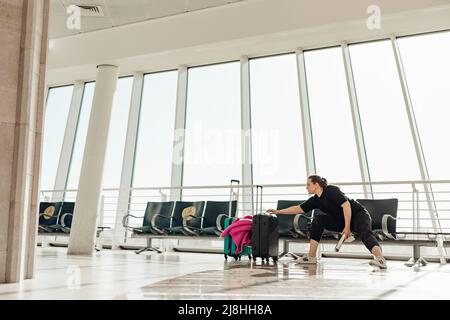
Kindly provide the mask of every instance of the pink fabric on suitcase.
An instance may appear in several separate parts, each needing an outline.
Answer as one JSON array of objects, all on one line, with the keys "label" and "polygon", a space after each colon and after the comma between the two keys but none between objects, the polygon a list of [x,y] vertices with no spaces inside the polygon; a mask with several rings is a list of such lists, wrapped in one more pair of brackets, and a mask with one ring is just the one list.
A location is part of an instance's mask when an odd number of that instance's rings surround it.
[{"label": "pink fabric on suitcase", "polygon": [[247,216],[242,219],[236,218],[236,220],[229,226],[226,229],[221,235],[222,239],[228,235],[230,235],[234,242],[236,246],[236,254],[240,254],[244,245],[252,247],[251,238],[251,234],[253,221],[252,220],[252,216]]}]

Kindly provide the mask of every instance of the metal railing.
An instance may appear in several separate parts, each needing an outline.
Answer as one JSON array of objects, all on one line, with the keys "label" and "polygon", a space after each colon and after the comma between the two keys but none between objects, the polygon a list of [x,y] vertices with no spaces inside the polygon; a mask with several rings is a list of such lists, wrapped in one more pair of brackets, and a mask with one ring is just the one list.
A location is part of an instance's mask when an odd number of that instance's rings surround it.
[{"label": "metal railing", "polygon": [[[331,183],[339,186],[349,198],[358,199],[376,199],[397,198],[399,202],[398,212],[397,231],[402,232],[423,232],[450,233],[450,180],[433,180],[427,181],[418,180],[414,181],[390,181],[365,183],[359,182],[353,182]],[[228,201],[230,197],[230,185],[212,185],[208,186],[162,187],[119,189],[103,189],[101,211],[99,215],[99,225],[112,228],[116,235],[120,233],[122,238],[125,242],[132,236],[122,226],[122,218],[128,214],[143,216],[145,212],[147,202],[176,200],[191,201]],[[307,200],[308,196],[305,184],[268,184],[264,186],[263,202],[263,209],[276,208],[278,200]],[[240,185],[235,187],[248,192],[239,192],[238,207],[238,216],[253,215],[255,185]],[[71,201],[75,202],[77,190],[43,190],[41,194],[41,201]],[[437,245],[441,258],[446,254],[442,242],[445,238],[437,237]],[[137,227],[142,225],[142,219],[129,219],[129,224]],[[120,195],[125,192],[128,196],[126,203],[119,203]],[[371,185],[372,192],[368,193],[364,192],[363,185]],[[181,191],[181,198],[177,197]]]}]

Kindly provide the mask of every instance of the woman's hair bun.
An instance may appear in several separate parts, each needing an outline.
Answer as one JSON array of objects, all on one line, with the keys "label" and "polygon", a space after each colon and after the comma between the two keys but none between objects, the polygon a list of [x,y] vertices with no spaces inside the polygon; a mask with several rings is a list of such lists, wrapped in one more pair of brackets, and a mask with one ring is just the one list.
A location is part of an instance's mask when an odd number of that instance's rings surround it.
[{"label": "woman's hair bun", "polygon": [[328,182],[327,179],[324,178],[317,175],[314,175],[309,177],[312,183],[318,183],[321,187],[325,187],[328,186]]}]

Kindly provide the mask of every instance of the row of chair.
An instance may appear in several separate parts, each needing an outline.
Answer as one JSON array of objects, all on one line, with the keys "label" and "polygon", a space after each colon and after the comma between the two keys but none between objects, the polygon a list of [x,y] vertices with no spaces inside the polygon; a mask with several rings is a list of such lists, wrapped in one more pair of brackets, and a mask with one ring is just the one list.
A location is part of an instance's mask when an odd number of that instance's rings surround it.
[{"label": "row of chair", "polygon": [[39,210],[39,233],[63,233],[68,234],[70,232],[75,205],[75,202],[41,202]]},{"label": "row of chair", "polygon": [[[181,201],[170,201],[168,202],[148,202],[144,216],[139,217],[131,214],[126,215],[123,219],[123,226],[135,234],[162,235],[211,236],[218,236],[223,232],[225,219],[229,217],[236,217],[237,201],[232,201],[230,206],[230,201],[199,201],[195,202]],[[367,199],[356,200],[367,209],[372,219],[372,229],[380,240],[389,239],[395,239],[398,199],[373,200]],[[40,204],[39,233],[70,233],[75,204],[74,202],[44,202]],[[308,231],[315,215],[322,213],[318,210],[314,210],[302,215],[278,215],[280,237],[288,237],[292,238],[309,237]],[[305,201],[279,200],[277,206],[278,210],[298,205]],[[130,224],[130,218],[142,219],[142,226],[133,228]],[[337,237],[334,233],[328,232],[324,236]]]},{"label": "row of chair", "polygon": [[[144,217],[139,217],[132,215],[125,216],[123,222],[124,227],[132,231],[136,234],[163,235],[215,235],[219,236],[223,231],[225,218],[236,216],[237,201],[233,201],[231,211],[229,202],[211,201],[189,202],[179,201],[173,202],[148,202]],[[381,200],[359,199],[358,201],[367,209],[372,219],[372,230],[380,240],[395,239],[398,204],[398,199],[387,199]],[[309,237],[308,231],[315,215],[322,214],[318,209],[302,215],[278,215],[280,237],[296,238],[303,237]],[[305,201],[279,200],[277,206],[278,210],[298,205]],[[137,228],[129,227],[129,217],[144,219],[142,226]],[[333,232],[325,232],[324,236],[335,238],[339,236]]]},{"label": "row of chair", "polygon": [[[398,199],[379,199],[375,200],[371,199],[358,199],[357,201],[366,208],[370,215],[372,222],[372,230],[379,240],[384,240],[388,239],[393,240],[396,238],[396,226],[398,206]],[[313,210],[313,211],[300,215],[278,215],[279,227],[279,235],[282,237],[289,237],[298,238],[300,237],[309,238],[309,230],[315,215],[325,214],[319,210]],[[277,206],[277,210],[280,210],[299,205],[305,201],[279,200]],[[337,233],[325,230],[324,235],[325,238],[333,238],[337,239],[341,236]]]},{"label": "row of chair", "polygon": [[[123,226],[137,234],[143,234],[166,235],[172,234],[179,235],[214,235],[219,236],[223,230],[224,221],[228,217],[235,217],[237,209],[237,201],[232,201],[230,206],[230,201],[199,201],[195,202],[179,201],[171,201],[167,202],[148,202],[144,216],[140,217],[129,214],[123,218]],[[142,226],[137,228],[129,225],[130,218],[143,219]]]}]

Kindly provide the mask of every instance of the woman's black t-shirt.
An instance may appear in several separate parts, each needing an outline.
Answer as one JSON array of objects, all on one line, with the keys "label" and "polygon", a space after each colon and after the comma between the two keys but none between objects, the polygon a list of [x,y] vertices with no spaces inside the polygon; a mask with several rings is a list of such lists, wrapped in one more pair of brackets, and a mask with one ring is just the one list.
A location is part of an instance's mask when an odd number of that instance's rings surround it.
[{"label": "woman's black t-shirt", "polygon": [[338,219],[343,219],[343,210],[342,206],[346,201],[350,201],[352,213],[355,213],[366,210],[361,204],[354,200],[349,198],[341,191],[339,187],[333,185],[329,185],[325,187],[321,196],[316,195],[303,202],[300,206],[304,212],[308,212],[314,209],[319,209],[323,212]]}]

